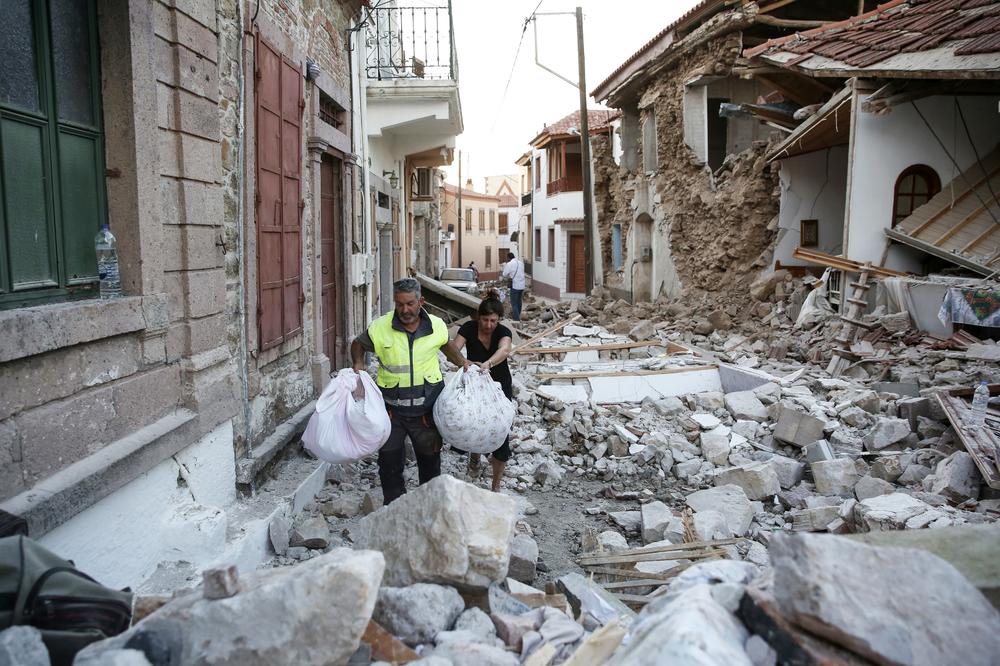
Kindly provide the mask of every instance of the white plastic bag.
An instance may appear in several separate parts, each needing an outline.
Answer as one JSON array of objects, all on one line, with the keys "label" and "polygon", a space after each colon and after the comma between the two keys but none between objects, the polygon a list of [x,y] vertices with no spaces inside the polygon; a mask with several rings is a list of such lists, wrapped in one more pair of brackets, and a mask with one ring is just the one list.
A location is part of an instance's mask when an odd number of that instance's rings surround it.
[{"label": "white plastic bag", "polygon": [[468,371],[459,371],[448,378],[445,387],[435,403],[433,411],[434,421],[445,443],[471,453],[491,453],[500,447],[510,431],[515,412],[515,404],[505,396],[499,383],[495,382],[489,374],[472,369]]},{"label": "white plastic bag", "polygon": [[349,367],[341,370],[325,389],[316,404],[316,410],[301,438],[305,447],[321,460],[333,463],[353,462],[377,452],[388,438],[391,431],[391,423],[379,388],[366,372],[359,373],[364,392],[363,399],[355,400],[353,393],[356,388],[359,375]]}]

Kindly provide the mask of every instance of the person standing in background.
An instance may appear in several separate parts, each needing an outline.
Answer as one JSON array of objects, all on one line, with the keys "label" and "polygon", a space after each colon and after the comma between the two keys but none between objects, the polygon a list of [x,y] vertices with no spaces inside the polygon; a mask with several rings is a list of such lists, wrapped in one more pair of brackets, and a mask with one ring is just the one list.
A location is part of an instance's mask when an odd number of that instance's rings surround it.
[{"label": "person standing in background", "polygon": [[508,252],[507,257],[508,262],[504,265],[502,276],[503,277],[511,280],[511,288],[510,295],[511,299],[512,317],[513,321],[520,321],[520,316],[522,305],[523,292],[525,288],[525,270],[523,261],[517,258],[512,252]]}]

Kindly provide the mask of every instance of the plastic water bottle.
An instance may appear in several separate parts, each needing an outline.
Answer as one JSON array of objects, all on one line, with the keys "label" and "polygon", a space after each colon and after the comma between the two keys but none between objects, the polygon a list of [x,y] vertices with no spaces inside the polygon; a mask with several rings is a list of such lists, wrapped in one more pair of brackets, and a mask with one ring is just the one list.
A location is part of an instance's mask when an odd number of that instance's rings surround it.
[{"label": "plastic water bottle", "polygon": [[980,384],[975,390],[972,403],[972,416],[971,421],[974,426],[984,426],[989,398],[989,391],[986,380],[982,380]]},{"label": "plastic water bottle", "polygon": [[114,235],[110,232],[109,225],[104,223],[95,238],[95,245],[100,283],[100,298],[105,299],[117,298],[122,296],[121,282],[116,247],[116,240]]}]

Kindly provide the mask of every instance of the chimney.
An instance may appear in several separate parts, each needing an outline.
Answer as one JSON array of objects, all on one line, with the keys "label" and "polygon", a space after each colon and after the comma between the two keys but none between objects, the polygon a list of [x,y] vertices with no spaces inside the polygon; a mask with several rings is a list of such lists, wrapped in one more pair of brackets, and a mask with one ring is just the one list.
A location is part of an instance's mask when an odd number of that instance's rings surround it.
[{"label": "chimney", "polygon": [[470,190],[474,190],[472,178],[468,178],[466,182],[465,189]]}]

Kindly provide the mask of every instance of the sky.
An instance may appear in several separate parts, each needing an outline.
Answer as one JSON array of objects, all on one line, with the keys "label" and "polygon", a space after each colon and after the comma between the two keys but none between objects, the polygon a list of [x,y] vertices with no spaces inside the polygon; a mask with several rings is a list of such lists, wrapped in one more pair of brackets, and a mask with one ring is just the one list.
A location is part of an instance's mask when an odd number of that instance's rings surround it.
[{"label": "sky", "polygon": [[[529,148],[529,143],[545,126],[580,108],[578,89],[535,64],[535,28],[538,32],[538,60],[575,83],[578,73],[575,7],[582,6],[584,15],[584,48],[586,59],[586,85],[590,108],[600,108],[588,94],[607,76],[666,26],[696,4],[696,0],[541,0],[511,0],[489,2],[482,0],[452,0],[459,69],[459,82],[465,132],[456,139],[456,160],[445,169],[448,183],[458,183],[458,150],[462,153],[462,181],[471,176],[476,190],[482,190],[484,176],[518,172],[514,161]],[[539,15],[522,35],[523,23],[537,6]],[[559,16],[543,16],[547,12],[569,12]]]}]

